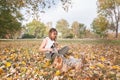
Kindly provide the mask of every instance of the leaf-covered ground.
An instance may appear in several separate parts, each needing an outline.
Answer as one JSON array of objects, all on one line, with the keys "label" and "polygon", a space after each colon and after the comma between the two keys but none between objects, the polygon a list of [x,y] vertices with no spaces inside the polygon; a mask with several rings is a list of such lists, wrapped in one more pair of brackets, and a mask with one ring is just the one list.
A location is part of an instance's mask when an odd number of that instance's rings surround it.
[{"label": "leaf-covered ground", "polygon": [[67,45],[70,47],[69,53],[70,54],[65,56],[68,58],[70,57],[68,56],[73,56],[76,58],[81,58],[81,54],[84,54],[85,58],[85,64],[82,69],[76,71],[75,69],[71,69],[68,71],[64,73],[61,73],[60,71],[53,68],[52,67],[50,62],[46,61],[45,56],[43,53],[39,53],[38,50],[41,41],[37,40],[38,41],[0,41],[0,79],[3,80],[120,80],[120,46],[115,44],[98,43],[92,44],[84,43],[84,44],[78,41],[77,42],[71,41],[68,42],[64,41],[60,41],[59,43],[59,47],[64,47],[62,46]]}]

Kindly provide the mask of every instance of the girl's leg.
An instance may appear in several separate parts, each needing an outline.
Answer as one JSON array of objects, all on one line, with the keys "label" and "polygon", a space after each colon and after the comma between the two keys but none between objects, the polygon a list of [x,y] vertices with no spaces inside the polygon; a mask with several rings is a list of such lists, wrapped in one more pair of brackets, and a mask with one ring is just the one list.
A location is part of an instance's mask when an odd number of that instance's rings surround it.
[{"label": "girl's leg", "polygon": [[55,60],[54,59],[57,55],[58,54],[52,53],[46,53],[46,58],[51,60]]},{"label": "girl's leg", "polygon": [[64,55],[68,53],[69,48],[70,47],[66,46],[64,47],[59,50],[58,49],[58,53]]},{"label": "girl's leg", "polygon": [[47,59],[51,59],[51,53],[46,53],[45,55]]},{"label": "girl's leg", "polygon": [[[58,53],[61,55],[64,55],[68,53],[69,48],[70,47],[66,46],[64,47],[59,50],[58,49]],[[54,58],[58,55],[55,53],[46,53],[46,57],[47,59],[51,59],[52,60],[53,59],[54,61]]]}]

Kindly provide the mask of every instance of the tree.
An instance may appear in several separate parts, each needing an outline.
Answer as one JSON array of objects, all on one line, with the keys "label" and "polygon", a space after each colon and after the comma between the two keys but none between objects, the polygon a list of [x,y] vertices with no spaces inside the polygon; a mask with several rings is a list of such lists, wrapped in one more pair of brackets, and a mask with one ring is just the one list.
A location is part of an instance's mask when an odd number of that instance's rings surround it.
[{"label": "tree", "polygon": [[[38,20],[39,16],[38,13],[43,12],[44,12],[43,9],[48,8],[49,8],[54,5],[57,4],[58,1],[52,0],[0,0],[0,31],[1,35],[0,33],[0,38],[2,38],[6,36],[6,35],[10,35],[8,36],[12,35],[12,36],[14,35],[10,33],[14,33],[18,31],[19,32],[21,24],[20,22],[23,18],[21,17],[24,15],[21,15],[20,10],[24,8],[25,10],[26,8],[26,12],[31,13],[31,14],[33,17],[33,18]],[[69,4],[71,4],[71,0],[58,0],[62,2],[63,7],[67,12]],[[9,16],[9,20],[8,18]],[[14,24],[16,25],[13,25]]]},{"label": "tree", "polygon": [[86,30],[86,26],[84,24],[80,23],[79,26],[79,38],[83,38],[85,35]]},{"label": "tree", "polygon": [[109,21],[103,16],[99,15],[101,16],[99,16],[93,20],[92,25],[93,32],[97,34],[101,37],[104,37],[109,25]]},{"label": "tree", "polygon": [[85,38],[93,38],[93,35],[91,30],[87,29],[85,29]]},{"label": "tree", "polygon": [[26,12],[26,14],[34,19],[40,20],[41,15],[38,14],[41,13],[45,13],[45,10],[47,10],[53,6],[58,5],[56,4],[61,3],[62,4],[62,8],[66,11],[68,11],[71,6],[72,2],[72,0],[21,0],[24,5],[24,8]]},{"label": "tree", "polygon": [[66,38],[67,37],[69,33],[68,33],[69,31],[68,27],[69,29],[69,24],[66,20],[62,19],[58,21],[56,25],[56,27],[58,31],[58,32],[62,34],[62,38]]},{"label": "tree", "polygon": [[52,22],[47,22],[46,25],[45,36],[48,36],[49,32],[49,31],[52,27]]},{"label": "tree", "polygon": [[115,36],[117,39],[118,35],[118,31],[120,20],[120,0],[97,0],[98,12],[99,14],[103,14],[107,19],[108,17],[109,22],[110,21],[112,29],[116,32]]},{"label": "tree", "polygon": [[46,26],[42,23],[41,22],[34,19],[34,20],[26,25],[27,29],[28,27],[28,32],[27,33],[31,35],[34,35],[36,39],[37,38],[41,38],[45,36],[45,34]]},{"label": "tree", "polygon": [[15,33],[18,33],[16,32],[21,30],[21,23],[19,22],[18,21],[15,17],[11,15],[12,14],[6,11],[3,12],[1,12],[0,17],[0,31],[1,35],[0,33],[0,38],[7,38],[4,36],[8,35],[7,36],[9,35],[9,38],[13,38]]},{"label": "tree", "polygon": [[85,34],[85,25],[76,21],[75,20],[72,24],[72,30],[75,38],[79,38],[82,37],[83,34]]},{"label": "tree", "polygon": [[18,8],[19,5],[14,3],[18,2],[19,1],[15,1],[11,0],[14,2],[10,3],[12,1],[10,0],[0,0],[0,31],[1,35],[0,33],[0,38],[13,38],[15,34],[15,32],[16,34],[18,30],[18,33],[21,29],[21,23],[18,21],[22,20],[22,16],[19,12],[18,10],[19,6]]},{"label": "tree", "polygon": [[77,38],[79,33],[79,23],[76,21],[72,23],[72,30],[74,34],[74,37]]}]

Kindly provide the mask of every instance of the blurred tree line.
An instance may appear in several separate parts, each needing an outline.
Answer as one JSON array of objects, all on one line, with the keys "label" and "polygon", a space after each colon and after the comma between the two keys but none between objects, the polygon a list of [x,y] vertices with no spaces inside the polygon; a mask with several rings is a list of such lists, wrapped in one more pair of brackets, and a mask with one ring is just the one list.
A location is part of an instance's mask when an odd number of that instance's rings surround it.
[{"label": "blurred tree line", "polygon": [[[57,0],[59,1],[51,0],[0,0],[0,38],[8,38],[6,39],[13,38],[19,38],[19,36],[24,35],[23,37],[26,38],[24,37],[36,38],[40,38],[44,36],[44,35],[43,31],[44,33],[45,28],[42,27],[46,26],[42,23],[38,21],[38,19],[39,15],[38,17],[39,12],[44,13],[45,11],[43,10],[50,8],[55,5],[59,2],[61,2],[62,6],[62,8],[66,11],[68,11],[69,7],[71,4],[71,0]],[[30,23],[27,25],[25,26],[30,26],[25,28],[22,24],[21,24],[24,19],[24,18],[20,11],[23,9],[26,9],[26,13],[27,11],[34,20]],[[28,32],[26,32],[26,28],[28,28]],[[24,30],[25,32],[27,34],[24,34]]]},{"label": "blurred tree line", "polygon": [[[66,21],[68,20],[62,19],[58,21],[56,25],[56,29],[58,30],[58,38],[85,38],[87,33],[89,34],[86,29],[86,26],[83,24],[76,21],[74,22],[73,23],[70,27],[69,23]],[[23,33],[22,38],[42,38],[48,36],[48,32],[49,30],[52,26],[53,25],[48,25],[43,23],[39,21],[34,19],[34,20],[27,24],[26,25],[24,29],[23,28],[24,32],[24,35]]]},{"label": "blurred tree line", "polygon": [[120,0],[97,0],[97,9],[98,7],[97,11],[98,15],[93,21],[91,25],[92,25],[93,32],[100,36],[101,37],[106,37],[106,35],[107,35],[109,30],[113,31],[114,33],[115,31],[115,38],[118,38],[118,32],[120,25]]},{"label": "blurred tree line", "polygon": [[[42,38],[46,36],[49,30],[52,26],[48,26],[48,25],[41,22],[40,22],[39,18],[40,18],[39,14],[40,12],[42,13],[46,12],[43,10],[48,9],[55,5],[60,1],[62,5],[62,8],[67,12],[72,4],[71,0],[61,0],[57,1],[53,0],[0,0],[0,38],[38,38]],[[91,29],[93,30],[87,30],[85,24],[75,21],[74,21],[71,26],[65,19],[58,20],[56,24],[56,27],[58,31],[58,37],[61,38],[91,38],[95,37],[104,38],[108,36],[109,31],[111,31],[115,32],[115,36],[117,39],[118,35],[118,31],[120,26],[120,0],[98,0],[96,1],[97,5],[97,11],[98,15],[93,21],[91,24]],[[24,19],[23,15],[21,14],[21,10],[24,9],[28,12],[28,13],[31,17],[32,15],[33,20],[25,25],[24,26],[21,24]]]},{"label": "blurred tree line", "polygon": [[56,27],[59,33],[59,37],[64,38],[84,38],[86,35],[85,36],[86,32],[86,26],[83,24],[76,21],[74,21],[70,27],[69,23],[64,19],[62,19],[58,21],[56,25]]}]

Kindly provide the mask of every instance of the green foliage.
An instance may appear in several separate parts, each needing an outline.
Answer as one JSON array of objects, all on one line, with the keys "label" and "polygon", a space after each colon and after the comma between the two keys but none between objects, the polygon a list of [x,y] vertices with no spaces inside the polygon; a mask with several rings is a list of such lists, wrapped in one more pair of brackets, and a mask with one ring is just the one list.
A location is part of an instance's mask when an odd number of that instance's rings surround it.
[{"label": "green foliage", "polygon": [[15,34],[21,30],[21,23],[18,21],[22,20],[22,16],[18,10],[20,8],[19,4],[15,4],[19,2],[18,1],[8,0],[0,0],[0,31],[1,35],[0,33],[0,38],[14,38]]},{"label": "green foliage", "polygon": [[24,34],[22,37],[22,39],[29,38],[35,38],[35,36],[33,35],[28,34]]},{"label": "green foliage", "polygon": [[52,7],[54,5],[58,4],[58,2],[61,2],[62,4],[62,8],[66,11],[68,11],[68,9],[71,5],[72,4],[72,0],[24,0],[26,1],[22,0],[21,1],[27,6],[28,10],[30,8],[34,11],[40,11],[44,13],[44,10],[42,9],[48,9]]},{"label": "green foliage", "polygon": [[74,36],[71,32],[68,36],[65,37],[68,38],[72,39]]},{"label": "green foliage", "polygon": [[[21,15],[20,10],[21,8],[25,8],[26,12],[31,13],[31,14],[33,17],[33,18],[38,20],[39,16],[38,15],[39,12],[44,12],[43,9],[48,8],[49,8],[54,5],[57,4],[58,1],[52,0],[0,0],[0,38],[6,38],[6,35],[8,36],[7,38],[13,38],[16,33],[20,32],[21,28],[21,26],[20,28],[21,24],[20,22],[23,18],[21,17],[24,15]],[[68,10],[69,5],[71,5],[71,0],[60,0],[63,6],[62,6],[65,11],[69,11]],[[37,27],[34,34],[36,38],[37,37],[38,39],[38,37],[42,37],[44,36],[43,31],[44,31],[43,27],[42,29],[38,27]],[[41,30],[42,32],[39,34],[38,34]],[[40,25],[44,26],[43,24]]]},{"label": "green foliage", "polygon": [[77,21],[73,22],[73,23],[70,29],[69,26],[69,25],[67,21],[63,19],[62,19],[58,21],[56,27],[58,31],[58,32],[62,34],[62,38],[83,38],[81,37],[85,36],[85,32],[86,28],[84,24],[76,22]]},{"label": "green foliage", "polygon": [[18,21],[15,17],[11,15],[12,14],[7,11],[3,11],[5,12],[1,12],[0,17],[0,31],[1,35],[0,33],[0,38],[7,38],[5,36],[9,34],[10,35],[9,38],[13,38],[13,37],[16,32],[21,30],[21,23],[19,22]]},{"label": "green foliage", "polygon": [[120,0],[97,0],[98,5],[97,3],[98,9],[98,13],[103,15],[107,18],[108,18],[109,21],[111,25],[111,28],[109,28],[116,32],[115,38],[116,37],[117,39],[118,35],[118,33],[120,18]]},{"label": "green foliage", "polygon": [[81,38],[85,37],[86,31],[86,26],[84,24],[80,24],[79,27],[79,38]]},{"label": "green foliage", "polygon": [[97,16],[99,17],[95,18],[92,24],[93,32],[97,34],[101,37],[105,36],[106,31],[108,28],[109,23],[107,19],[103,16]]},{"label": "green foliage", "polygon": [[81,38],[85,33],[85,27],[86,29],[85,25],[76,21],[74,23],[73,21],[72,28],[73,34],[75,38]]},{"label": "green foliage", "polygon": [[66,20],[62,19],[58,21],[56,25],[56,27],[58,31],[58,32],[62,34],[62,38],[67,38],[65,37],[69,36],[69,31],[70,33],[69,28],[69,24]]},{"label": "green foliage", "polygon": [[77,38],[79,33],[79,24],[76,20],[75,22],[73,22],[72,26],[72,30],[74,34],[75,38]]},{"label": "green foliage", "polygon": [[105,1],[101,0],[97,0],[99,1],[99,6],[101,10],[106,10],[108,8],[114,8],[114,0],[103,0]]},{"label": "green foliage", "polygon": [[34,20],[26,25],[27,29],[28,27],[28,32],[26,32],[30,35],[34,35],[36,39],[37,38],[41,38],[45,36],[46,26],[42,23],[41,22],[34,19]]}]

